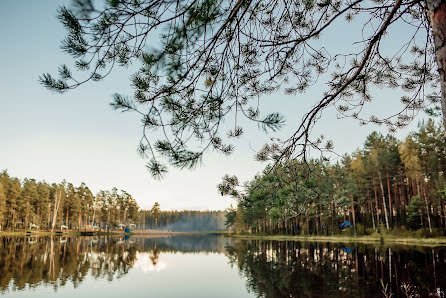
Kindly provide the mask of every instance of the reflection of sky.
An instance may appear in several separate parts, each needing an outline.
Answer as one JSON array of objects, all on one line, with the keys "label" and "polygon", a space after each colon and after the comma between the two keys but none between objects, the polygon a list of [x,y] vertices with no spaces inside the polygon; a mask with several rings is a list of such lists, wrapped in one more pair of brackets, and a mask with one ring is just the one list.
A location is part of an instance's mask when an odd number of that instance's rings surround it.
[{"label": "reflection of sky", "polygon": [[150,258],[151,255],[148,253],[138,253],[137,256],[137,260],[134,265],[133,268],[134,270],[138,270],[142,272],[143,273],[160,272],[160,271],[165,269],[167,265],[166,261],[163,260],[163,254],[161,253],[158,258],[156,265],[153,264],[151,259]]},{"label": "reflection of sky", "polygon": [[158,264],[154,267],[150,259],[150,253],[138,253],[136,262],[130,270],[118,278],[114,277],[108,281],[106,277],[94,278],[90,274],[74,288],[72,281],[66,281],[65,285],[59,287],[56,292],[51,286],[37,286],[31,289],[16,292],[12,291],[6,292],[5,296],[0,295],[1,298],[24,297],[42,298],[57,297],[69,298],[92,297],[98,298],[103,297],[111,298],[113,297],[128,298],[132,297],[181,298],[189,297],[194,298],[207,298],[211,297],[232,298],[240,298],[255,297],[254,293],[248,293],[244,277],[239,274],[237,267],[231,267],[225,254],[211,253],[169,253],[161,252],[158,259]]}]

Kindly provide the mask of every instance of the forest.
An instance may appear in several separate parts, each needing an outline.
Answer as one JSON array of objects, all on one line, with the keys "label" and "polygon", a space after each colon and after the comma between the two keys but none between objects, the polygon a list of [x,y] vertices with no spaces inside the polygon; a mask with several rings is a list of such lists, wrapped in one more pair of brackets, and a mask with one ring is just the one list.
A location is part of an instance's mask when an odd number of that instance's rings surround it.
[{"label": "forest", "polygon": [[[136,201],[128,192],[114,188],[110,190],[101,190],[94,195],[85,183],[75,186],[65,180],[58,184],[26,178],[22,180],[10,176],[6,171],[0,172],[0,225],[2,230],[31,229],[58,229],[63,225],[71,229],[79,229],[88,225],[106,229],[114,229],[120,224],[134,224],[141,229],[159,229],[177,231],[216,231],[225,229],[224,222],[234,231],[242,233],[335,235],[341,233],[356,235],[371,234],[375,232],[389,232],[403,236],[407,233],[419,236],[444,236],[446,229],[446,182],[444,174],[446,170],[446,146],[443,128],[432,120],[420,123],[418,130],[409,134],[405,140],[399,140],[391,135],[384,135],[374,132],[367,137],[362,148],[338,158],[335,164],[326,158],[314,159],[305,162],[296,159],[268,166],[251,181],[241,185],[236,177],[226,175],[218,186],[221,195],[229,195],[238,199],[237,207],[226,211],[162,211],[158,202],[149,210],[141,210]],[[260,160],[265,152],[259,152],[258,156]]]},{"label": "forest", "polygon": [[[362,148],[353,153],[338,157],[335,163],[323,158],[305,161],[295,160],[268,165],[260,175],[242,185],[236,176],[226,175],[218,188],[222,195],[233,196],[238,202],[238,207],[230,210],[227,216],[227,223],[235,232],[244,233],[327,235],[346,234],[353,236],[378,232],[399,235],[433,236],[444,235],[446,227],[446,208],[445,204],[446,190],[445,172],[446,168],[446,146],[443,128],[432,119],[419,123],[418,130],[409,134],[405,140],[399,140],[391,135],[383,135],[374,131],[367,137]],[[257,158],[261,160],[266,150],[258,154]],[[273,150],[266,146],[269,151]]]},{"label": "forest", "polygon": [[100,190],[94,195],[87,185],[83,183],[76,187],[65,180],[58,184],[26,178],[22,180],[10,176],[6,170],[0,173],[0,230],[6,230],[10,231],[28,229],[54,230],[63,227],[74,230],[86,227],[97,227],[105,230],[117,228],[119,224],[135,224],[137,229],[160,229],[178,231],[214,231],[226,229],[225,224],[225,211],[195,211],[191,210],[175,211],[162,211],[158,202],[149,210],[142,210],[131,194],[123,190],[119,190],[115,187],[110,190]]},{"label": "forest", "polygon": [[0,173],[0,227],[5,230],[26,229],[30,228],[43,229],[50,229],[59,228],[64,225],[71,229],[78,229],[87,225],[113,228],[120,223],[134,223],[138,221],[140,214],[138,204],[130,194],[123,190],[119,191],[115,187],[111,191],[101,190],[95,196],[84,182],[77,187],[65,180],[58,184],[54,183],[50,184],[44,181],[38,181],[26,178],[22,180],[10,176],[6,170]]}]

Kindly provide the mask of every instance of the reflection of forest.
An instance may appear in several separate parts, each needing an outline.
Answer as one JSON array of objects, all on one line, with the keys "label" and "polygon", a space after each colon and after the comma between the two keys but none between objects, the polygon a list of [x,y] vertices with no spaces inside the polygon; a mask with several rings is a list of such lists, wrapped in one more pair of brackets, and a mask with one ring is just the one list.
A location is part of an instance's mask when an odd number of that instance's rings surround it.
[{"label": "reflection of forest", "polygon": [[219,253],[224,253],[226,245],[231,245],[235,242],[232,238],[215,236],[213,235],[204,235],[202,236],[182,236],[168,237],[156,239],[140,239],[136,238],[138,242],[143,247],[139,247],[140,251],[149,251],[154,249],[154,245],[163,252],[171,252],[194,253],[206,252]]},{"label": "reflection of forest", "polygon": [[382,297],[381,279],[388,285],[395,297],[406,297],[401,289],[405,285],[409,291],[417,292],[424,297],[438,289],[443,292],[446,287],[446,248],[421,248],[377,247],[369,245],[354,245],[346,247],[338,244],[266,241],[246,241],[207,235],[209,236],[183,236],[160,238],[72,237],[52,237],[28,238],[0,237],[0,292],[9,289],[19,290],[40,285],[52,285],[55,289],[70,282],[76,287],[88,276],[112,280],[125,274],[133,267],[137,260],[137,253],[144,252],[149,254],[148,260],[155,268],[162,253],[226,253],[231,263],[239,268],[240,272],[246,277],[248,288],[261,297]]},{"label": "reflection of forest", "polygon": [[232,241],[227,238],[211,236],[200,236],[192,237],[171,237],[155,239],[139,238],[91,237],[38,237],[34,238],[0,237],[0,292],[11,286],[15,289],[23,289],[27,286],[36,286],[40,284],[52,284],[56,288],[64,285],[70,280],[75,287],[85,279],[88,274],[96,278],[105,278],[109,280],[127,273],[136,261],[137,252],[149,252],[152,263],[155,267],[162,252],[181,252],[185,253],[206,252],[223,252],[225,246]]},{"label": "reflection of forest", "polygon": [[265,241],[239,241],[235,245],[227,247],[227,254],[232,264],[238,267],[240,272],[247,278],[247,287],[261,297],[384,297],[380,279],[389,286],[387,293],[392,292],[394,297],[406,297],[404,290],[421,296],[406,296],[410,297],[427,297],[431,294],[439,291],[444,293],[446,286],[446,248],[387,248],[364,245],[345,247],[337,244]]}]

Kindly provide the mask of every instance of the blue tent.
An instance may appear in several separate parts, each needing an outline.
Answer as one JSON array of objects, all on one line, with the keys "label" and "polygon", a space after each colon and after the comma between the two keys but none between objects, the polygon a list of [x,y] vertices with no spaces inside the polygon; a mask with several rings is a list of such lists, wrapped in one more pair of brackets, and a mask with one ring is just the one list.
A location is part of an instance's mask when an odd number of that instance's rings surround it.
[{"label": "blue tent", "polygon": [[349,221],[347,221],[343,222],[345,223],[340,224],[340,228],[354,227],[353,226]]},{"label": "blue tent", "polygon": [[341,250],[346,251],[344,252],[351,253],[352,251],[352,249],[351,248],[343,247],[345,246],[341,247]]}]

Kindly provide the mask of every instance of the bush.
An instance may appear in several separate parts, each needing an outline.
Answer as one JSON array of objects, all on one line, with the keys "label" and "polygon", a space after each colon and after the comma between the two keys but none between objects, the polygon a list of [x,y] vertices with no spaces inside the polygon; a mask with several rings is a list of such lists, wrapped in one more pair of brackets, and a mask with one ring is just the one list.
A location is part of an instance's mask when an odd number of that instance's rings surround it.
[{"label": "bush", "polygon": [[374,229],[372,228],[366,228],[366,235],[371,235],[375,233],[376,233]]},{"label": "bush", "polygon": [[[364,226],[363,225],[358,223],[357,225],[356,223],[356,230],[357,236],[361,236],[369,234],[367,231],[367,228],[365,232],[364,230]],[[372,230],[373,232],[373,229]]]},{"label": "bush", "polygon": [[412,233],[412,236],[415,238],[423,238],[425,235],[425,231],[421,228],[419,229],[418,229]]},{"label": "bush", "polygon": [[412,230],[417,230],[420,228],[421,224],[420,210],[422,210],[423,206],[423,204],[419,195],[415,195],[417,196],[412,197],[409,203],[407,214],[407,223],[408,227]]}]

